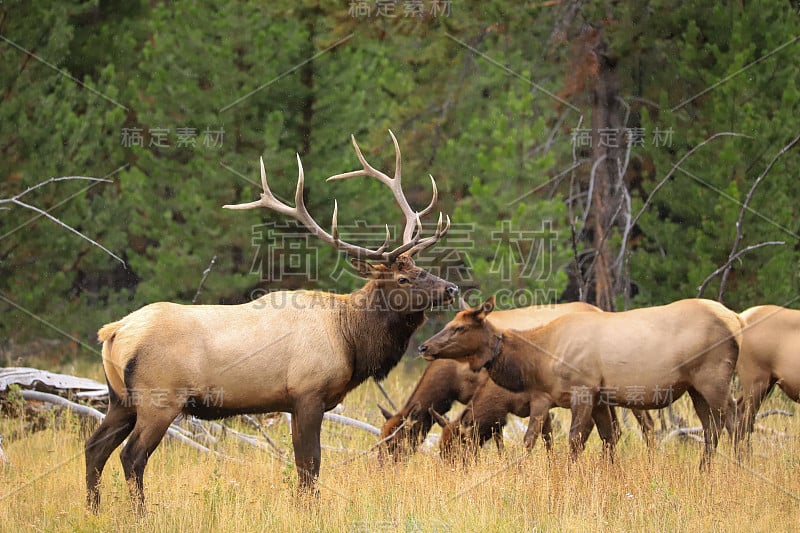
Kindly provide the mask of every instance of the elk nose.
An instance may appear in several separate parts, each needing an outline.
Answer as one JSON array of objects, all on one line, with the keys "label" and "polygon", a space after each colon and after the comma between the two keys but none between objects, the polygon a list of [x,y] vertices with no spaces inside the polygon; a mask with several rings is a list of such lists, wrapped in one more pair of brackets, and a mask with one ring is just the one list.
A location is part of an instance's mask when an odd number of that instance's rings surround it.
[{"label": "elk nose", "polygon": [[428,349],[427,345],[423,344],[418,347],[418,351],[421,355],[422,354],[426,353]]},{"label": "elk nose", "polygon": [[448,283],[448,284],[445,290],[450,297],[455,297],[456,294],[458,294],[459,290],[458,286],[452,283]]}]

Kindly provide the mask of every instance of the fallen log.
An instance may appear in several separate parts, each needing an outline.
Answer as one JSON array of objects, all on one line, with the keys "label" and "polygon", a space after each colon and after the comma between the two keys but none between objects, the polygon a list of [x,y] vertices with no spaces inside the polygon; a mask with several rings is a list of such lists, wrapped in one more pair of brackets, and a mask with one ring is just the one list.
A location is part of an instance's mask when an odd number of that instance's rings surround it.
[{"label": "fallen log", "polygon": [[63,394],[72,393],[76,394],[80,393],[89,396],[107,396],[108,392],[106,385],[91,379],[50,372],[33,368],[23,367],[0,368],[0,393],[7,391],[12,384],[24,389],[37,390],[43,392],[53,392]]},{"label": "fallen log", "polygon": [[[24,416],[33,420],[28,429],[34,431],[42,429],[50,424],[41,421],[53,420],[47,416],[48,411],[29,402],[39,402],[71,411],[80,416],[100,421],[106,416],[96,407],[105,408],[108,402],[108,390],[107,385],[91,379],[56,373],[28,367],[11,367],[0,370],[0,403],[10,392],[13,386],[19,387],[22,398],[26,400]],[[167,433],[167,437],[190,446],[203,453],[222,455],[197,441],[200,440],[209,445],[216,445],[226,435],[240,442],[271,451],[281,459],[286,460],[287,452],[281,449],[266,433],[259,423],[253,417],[247,416],[242,419],[258,430],[263,438],[234,430],[226,424],[199,420],[192,417],[180,417],[172,424]],[[369,424],[337,413],[329,412],[324,414],[324,419],[379,435],[381,430]],[[182,422],[186,423],[191,429],[179,426]],[[290,419],[288,412],[285,416]]]},{"label": "fallen log", "polygon": [[[49,403],[63,407],[79,415],[91,417],[101,422],[105,417],[105,415],[92,407],[76,403],[57,395],[37,391],[23,390],[22,395],[24,399]],[[183,434],[181,429],[173,425],[167,431],[167,437],[187,445],[203,453],[214,453],[223,456],[217,452],[215,452],[200,444]]]}]

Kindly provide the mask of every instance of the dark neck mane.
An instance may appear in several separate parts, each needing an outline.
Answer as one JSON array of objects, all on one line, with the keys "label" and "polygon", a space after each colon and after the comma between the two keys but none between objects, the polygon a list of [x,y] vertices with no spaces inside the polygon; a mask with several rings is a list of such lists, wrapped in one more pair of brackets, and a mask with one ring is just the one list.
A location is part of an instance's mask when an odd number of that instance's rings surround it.
[{"label": "dark neck mane", "polygon": [[525,389],[526,383],[530,378],[533,368],[529,368],[533,363],[533,357],[527,357],[528,353],[522,344],[525,340],[520,338],[519,334],[511,330],[503,331],[489,327],[493,334],[489,336],[484,351],[488,359],[484,366],[495,383],[514,392],[519,392]]},{"label": "dark neck mane", "polygon": [[377,282],[371,281],[363,288],[350,295],[349,304],[342,312],[340,324],[344,338],[349,346],[353,372],[348,391],[353,389],[371,376],[380,381],[399,363],[407,348],[412,335],[426,320],[424,311],[406,311],[392,310]]}]

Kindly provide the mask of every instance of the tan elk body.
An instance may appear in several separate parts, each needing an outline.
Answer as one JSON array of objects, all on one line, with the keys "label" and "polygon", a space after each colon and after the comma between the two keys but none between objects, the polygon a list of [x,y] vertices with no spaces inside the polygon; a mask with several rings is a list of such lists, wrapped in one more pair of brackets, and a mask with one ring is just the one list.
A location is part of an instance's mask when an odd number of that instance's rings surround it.
[{"label": "tan elk body", "polygon": [[[408,204],[401,189],[399,146],[390,131],[396,152],[396,175],[392,179],[368,165],[353,138],[353,144],[363,169],[328,178],[341,179],[357,176],[372,176],[389,187],[406,218],[402,245],[388,252],[389,229],[385,243],[375,251],[339,240],[335,207],[330,235],[311,218],[303,202],[304,174],[298,157],[299,174],[294,208],[278,201],[269,190],[262,161],[261,174],[264,191],[259,201],[230,207],[240,209],[265,207],[301,221],[316,237],[351,255],[358,273],[368,280],[364,287],[351,294],[337,295],[319,291],[283,291],[270,293],[250,303],[227,306],[187,306],[161,302],[152,304],[100,329],[99,337],[103,344],[103,364],[111,392],[107,417],[86,443],[86,475],[88,507],[96,511],[99,503],[98,483],[104,466],[112,451],[128,438],[120,456],[135,505],[143,508],[143,474],[148,459],[177,415],[183,413],[209,419],[244,413],[283,411],[292,412],[292,439],[301,490],[312,489],[320,468],[320,432],[323,413],[335,406],[347,393],[370,376],[381,379],[399,362],[413,333],[425,321],[424,310],[452,300],[458,287],[415,266],[412,255],[434,244],[448,231],[449,219],[443,228],[441,216],[435,234],[422,240],[420,216],[430,211],[436,200],[436,187],[431,204],[418,215]],[[363,260],[381,261],[373,265]]]},{"label": "tan elk body", "polygon": [[789,309],[773,305],[763,305],[748,309],[740,314],[746,324],[741,352],[737,365],[737,372],[741,386],[741,392],[737,399],[739,416],[739,436],[744,437],[753,431],[754,421],[762,402],[776,385],[793,401],[800,402],[800,310]]},{"label": "tan elk body", "polygon": [[713,301],[696,299],[681,300],[668,305],[615,313],[578,313],[566,315],[541,328],[527,331],[503,330],[494,327],[485,319],[495,306],[491,298],[480,307],[461,312],[441,331],[418,348],[426,358],[459,358],[467,360],[473,368],[487,367],[491,378],[499,385],[516,392],[528,392],[530,405],[530,422],[525,439],[527,444],[537,439],[548,410],[555,406],[571,409],[570,445],[574,457],[583,448],[594,421],[603,440],[612,447],[616,436],[609,406],[616,405],[640,409],[664,408],[685,393],[689,393],[704,429],[705,451],[702,464],[706,464],[717,444],[720,428],[730,401],[730,386],[741,343],[742,321],[736,313]]},{"label": "tan elk body", "polygon": [[[384,441],[381,451],[390,452],[397,461],[414,452],[436,422],[443,427],[440,448],[446,456],[457,452],[460,448],[466,451],[475,450],[492,437],[498,448],[502,449],[502,429],[509,413],[524,418],[529,417],[529,406],[524,394],[516,393],[498,386],[488,378],[488,372],[483,368],[476,372],[466,362],[449,359],[439,359],[430,362],[404,406],[395,415],[382,409],[386,421],[381,430],[381,437]],[[531,329],[540,327],[567,313],[580,312],[603,312],[597,307],[581,301],[554,305],[538,305],[492,312],[487,319],[495,327],[503,329]],[[646,411],[632,410],[647,437],[652,436],[653,420]],[[467,406],[452,423],[441,414],[447,412],[455,401]],[[543,437],[549,450],[552,441],[549,431],[549,418],[544,418]],[[468,442],[476,437],[478,442]]]},{"label": "tan elk body", "polygon": [[[398,460],[414,452],[430,431],[434,423],[433,412],[446,413],[455,401],[466,404],[471,401],[474,393],[488,378],[488,374],[484,368],[476,372],[465,363],[458,361],[442,359],[433,361],[427,366],[411,394],[401,409],[395,415],[381,408],[386,421],[381,430],[382,445],[380,449],[382,453],[391,453],[394,459]],[[488,320],[497,327],[511,329],[523,329],[539,327],[566,313],[588,311],[602,312],[599,308],[587,303],[573,302],[559,305],[537,305],[505,310],[498,310],[491,314]]]}]

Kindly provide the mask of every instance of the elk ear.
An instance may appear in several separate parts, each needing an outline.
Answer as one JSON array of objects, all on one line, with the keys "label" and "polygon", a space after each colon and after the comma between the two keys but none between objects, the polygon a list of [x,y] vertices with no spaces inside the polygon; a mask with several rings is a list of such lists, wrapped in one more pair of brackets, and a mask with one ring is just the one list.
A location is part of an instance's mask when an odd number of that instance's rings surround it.
[{"label": "elk ear", "polygon": [[391,419],[394,415],[381,405],[377,404],[378,407],[384,417],[387,421]]},{"label": "elk ear", "polygon": [[473,310],[473,317],[478,320],[481,321],[485,320],[488,315],[494,310],[495,306],[495,296],[491,295],[480,307]]},{"label": "elk ear", "polygon": [[381,275],[387,271],[387,266],[380,264],[374,265],[356,258],[352,258],[351,262],[357,273],[362,277],[369,279],[375,279],[381,277]]},{"label": "elk ear", "polygon": [[440,414],[435,410],[431,406],[428,410],[430,414],[437,423],[443,428],[447,427],[450,423],[446,416]]},{"label": "elk ear", "polygon": [[416,266],[412,257],[405,254],[401,254],[395,261],[395,264],[399,270],[407,270],[411,269]]}]

